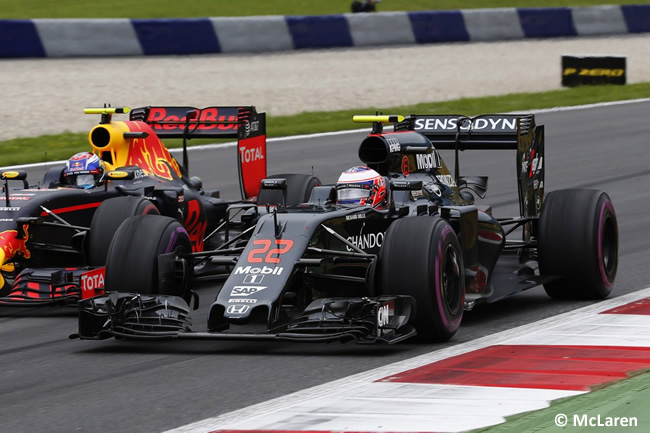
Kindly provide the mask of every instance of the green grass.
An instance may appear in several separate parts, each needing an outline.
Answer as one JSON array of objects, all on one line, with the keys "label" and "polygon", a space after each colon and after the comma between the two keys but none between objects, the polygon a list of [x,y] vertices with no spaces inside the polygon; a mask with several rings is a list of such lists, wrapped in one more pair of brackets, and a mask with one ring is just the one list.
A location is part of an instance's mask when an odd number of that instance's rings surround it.
[{"label": "green grass", "polygon": [[[56,1],[36,0],[0,0],[0,18],[166,18],[189,17],[273,15],[312,15],[335,14],[350,12],[351,0],[249,0],[240,3],[223,0],[193,0],[185,2],[174,0],[112,0],[108,1],[86,0],[60,0]],[[650,4],[649,0],[626,1],[620,0],[539,0],[532,2],[525,0],[467,0],[463,2],[452,0],[385,0],[378,4],[378,11],[442,10],[507,7],[541,7],[584,6],[610,4]]]},{"label": "green grass", "polygon": [[[647,432],[650,419],[647,406],[650,401],[650,373],[645,372],[639,375],[616,382],[604,384],[588,393],[553,401],[548,408],[512,416],[507,418],[507,422],[491,427],[474,430],[471,433],[519,433],[524,432],[547,433],[562,433],[623,432],[637,433]],[[575,425],[573,415],[593,417],[601,416],[604,423],[606,417],[614,417],[637,418],[637,426],[620,427],[616,428],[612,427],[607,428],[585,425]],[[561,413],[567,416],[568,422],[567,426],[563,427],[556,426],[555,417]]]},{"label": "green grass", "polygon": [[[520,112],[536,109],[650,97],[650,83],[642,83],[622,86],[590,86],[539,93],[528,93],[478,98],[467,98],[451,101],[423,103],[411,106],[389,107],[368,107],[345,111],[304,113],[292,116],[268,116],[267,121],[268,137],[275,137],[360,128],[364,126],[352,124],[351,118],[355,114],[373,114],[377,109],[387,114],[429,114],[440,113],[474,115],[487,113]],[[22,138],[0,142],[0,151],[3,166],[17,164],[67,159],[76,152],[89,149],[87,133],[66,133],[57,135],[49,135],[32,138]],[[165,142],[170,148],[182,146],[180,139]],[[189,144],[205,144],[205,140],[192,140]]]}]

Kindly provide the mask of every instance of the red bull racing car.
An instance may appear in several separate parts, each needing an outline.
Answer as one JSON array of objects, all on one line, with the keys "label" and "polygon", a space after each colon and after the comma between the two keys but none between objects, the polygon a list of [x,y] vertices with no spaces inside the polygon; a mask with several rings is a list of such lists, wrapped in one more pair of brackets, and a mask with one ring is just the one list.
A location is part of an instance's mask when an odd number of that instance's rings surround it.
[{"label": "red bull racing car", "polygon": [[[251,204],[241,222],[241,234],[215,249],[198,254],[192,252],[190,236],[177,221],[157,215],[132,216],[119,227],[107,256],[106,294],[79,302],[79,339],[125,338],[142,339],[153,338],[318,341],[397,342],[416,335],[428,341],[445,341],[452,337],[460,325],[464,312],[481,302],[492,302],[542,284],[549,295],[558,298],[605,298],[612,290],[618,266],[618,228],[613,204],[606,193],[588,189],[560,190],[544,195],[544,126],[536,125],[534,115],[486,115],[475,117],[436,115],[358,116],[357,121],[373,122],[373,130],[361,143],[358,155],[364,166],[347,170],[335,185],[316,186],[307,202],[292,206],[282,201],[271,207]],[[516,153],[515,175],[518,188],[519,216],[497,217],[489,206],[476,206],[475,197],[485,197],[488,178],[460,175],[457,152],[475,149],[509,149]],[[232,271],[209,309],[208,331],[192,331],[190,319],[192,264],[208,256],[214,264],[231,266]],[[285,179],[263,179],[262,190],[285,192]],[[439,153],[442,148],[456,151],[455,171],[452,175]],[[395,123],[393,132],[383,132],[385,122]],[[151,238],[158,239],[143,248],[133,248]]]},{"label": "red bull racing car", "polygon": [[[25,172],[18,170],[5,170],[0,173],[4,194],[0,210],[0,305],[73,304],[83,297],[103,293],[104,265],[107,251],[116,229],[127,217],[149,213],[174,219],[186,231],[191,252],[201,252],[207,247],[212,249],[224,242],[223,228],[229,205],[265,200],[258,192],[261,179],[267,177],[265,113],[256,113],[255,107],[209,107],[205,108],[149,106],[135,109],[111,108],[86,109],[85,113],[101,115],[101,122],[90,131],[89,137],[92,153],[80,153],[71,158],[66,167],[51,167],[38,185],[29,186]],[[236,138],[242,201],[230,201],[219,198],[218,191],[205,191],[199,178],[189,176],[187,141],[193,138]],[[179,164],[161,141],[165,138],[183,138],[183,165]],[[292,175],[292,185],[307,187],[319,181],[311,176]],[[215,268],[205,264],[194,273],[197,278],[211,274]],[[112,115],[128,112],[128,120],[114,121]],[[10,184],[17,181],[23,184],[12,189]],[[304,201],[303,197],[292,199],[297,202]]]}]

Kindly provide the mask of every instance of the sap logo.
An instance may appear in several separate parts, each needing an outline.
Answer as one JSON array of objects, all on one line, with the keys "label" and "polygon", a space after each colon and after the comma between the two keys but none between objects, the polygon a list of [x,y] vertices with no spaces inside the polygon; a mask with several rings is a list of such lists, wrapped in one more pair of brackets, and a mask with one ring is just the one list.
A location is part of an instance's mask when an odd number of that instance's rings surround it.
[{"label": "sap logo", "polygon": [[231,296],[248,296],[252,294],[256,293],[268,287],[265,286],[234,286],[231,292]]},{"label": "sap logo", "polygon": [[386,142],[388,143],[389,147],[389,151],[390,153],[399,152],[401,148],[400,144],[398,139],[394,137],[386,137]]},{"label": "sap logo", "polygon": [[229,305],[226,311],[229,314],[238,315],[242,315],[246,313],[251,308],[247,305]]},{"label": "sap logo", "polygon": [[234,274],[251,274],[274,275],[280,275],[283,271],[283,267],[276,267],[274,268],[265,266],[261,267],[253,267],[249,265],[244,267],[239,266],[234,270]]},{"label": "sap logo", "polygon": [[455,187],[456,185],[453,176],[449,175],[437,175],[436,177],[440,183],[446,185],[450,187]]},{"label": "sap logo", "polygon": [[[356,247],[363,250],[381,247],[384,239],[384,235],[383,231],[378,233],[370,233],[354,236],[348,237],[347,240]],[[349,252],[354,250],[348,246],[346,248]]]},{"label": "sap logo", "polygon": [[387,303],[380,305],[377,310],[377,324],[379,328],[381,328],[389,325],[391,319],[394,315],[394,306],[392,301]]},{"label": "sap logo", "polygon": [[241,160],[246,163],[257,161],[264,160],[264,154],[261,147],[251,148],[249,149],[245,147],[241,147],[239,150]]},{"label": "sap logo", "polygon": [[429,170],[435,168],[441,168],[441,163],[440,158],[437,152],[426,154],[417,154],[416,157],[417,170],[427,169]]}]

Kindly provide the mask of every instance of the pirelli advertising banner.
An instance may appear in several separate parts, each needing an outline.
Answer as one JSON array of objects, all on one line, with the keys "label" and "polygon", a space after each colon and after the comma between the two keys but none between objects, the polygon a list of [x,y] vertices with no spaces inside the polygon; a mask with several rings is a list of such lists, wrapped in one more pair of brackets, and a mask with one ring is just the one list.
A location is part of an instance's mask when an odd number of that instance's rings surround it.
[{"label": "pirelli advertising banner", "polygon": [[564,55],[562,58],[562,86],[570,87],[585,85],[617,84],[622,85],[626,84],[626,58],[613,56],[593,56],[585,57]]}]

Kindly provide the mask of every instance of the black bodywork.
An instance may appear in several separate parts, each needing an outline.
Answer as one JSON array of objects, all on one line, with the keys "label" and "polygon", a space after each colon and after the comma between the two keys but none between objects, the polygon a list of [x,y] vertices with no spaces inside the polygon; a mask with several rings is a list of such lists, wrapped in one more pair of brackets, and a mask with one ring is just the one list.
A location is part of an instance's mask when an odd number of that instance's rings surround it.
[{"label": "black bodywork", "polygon": [[[41,181],[30,186],[23,172],[8,169],[2,172],[3,194],[0,210],[0,276],[0,305],[23,306],[34,305],[75,304],[81,295],[81,277],[96,268],[88,260],[88,235],[95,212],[106,199],[125,196],[142,197],[154,204],[160,214],[174,218],[181,222],[190,235],[194,252],[215,248],[223,241],[218,237],[205,237],[225,221],[228,206],[242,201],[222,200],[218,191],[205,191],[199,177],[190,177],[186,141],[195,138],[233,138],[238,140],[237,154],[239,162],[240,184],[244,203],[255,199],[260,178],[266,175],[266,143],[265,114],[256,112],[255,107],[148,107],[130,110],[118,108],[88,109],[88,114],[101,114],[102,121],[90,131],[89,138],[92,149],[105,163],[107,171],[97,187],[90,189],[77,188],[65,182],[62,165],[49,168]],[[183,161],[180,165],[161,142],[162,138],[183,138]],[[247,148],[256,148],[259,161],[251,169],[242,159]],[[113,121],[112,114],[129,112],[129,121]],[[11,184],[19,181],[22,187],[11,188]],[[95,289],[100,294],[103,284]]]},{"label": "black bodywork", "polygon": [[[209,311],[208,332],[191,332],[188,304],[178,296],[142,295],[133,290],[126,293],[122,287],[106,287],[111,294],[83,301],[80,306],[79,337],[83,339],[123,338],[156,338],[327,341],[397,342],[416,334],[411,324],[417,299],[396,293],[379,293],[376,266],[387,231],[394,222],[404,218],[423,217],[442,219],[452,227],[460,245],[464,267],[464,307],[469,310],[478,302],[492,302],[550,280],[556,277],[540,275],[536,260],[536,241],[537,221],[543,202],[543,182],[544,128],[535,124],[533,115],[488,115],[469,118],[462,116],[411,116],[407,117],[383,116],[395,125],[394,132],[382,132],[382,122],[374,121],[372,133],[360,144],[359,157],[362,162],[386,177],[390,186],[387,206],[383,209],[337,206],[335,186],[315,187],[308,202],[295,206],[252,206],[242,220],[242,235],[238,240],[200,256],[210,255],[212,263],[231,266],[231,272]],[[516,151],[515,172],[519,193],[520,216],[496,219],[490,208],[481,209],[474,205],[474,195],[484,197],[487,187],[487,178],[459,176],[458,163],[453,175],[438,154],[438,149],[507,149]],[[175,257],[176,263],[192,262],[196,257],[186,255]],[[278,188],[277,182],[268,183],[261,188]],[[515,232],[519,239],[505,239]]]}]

